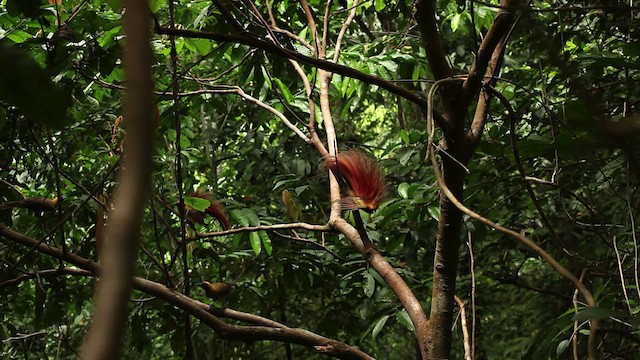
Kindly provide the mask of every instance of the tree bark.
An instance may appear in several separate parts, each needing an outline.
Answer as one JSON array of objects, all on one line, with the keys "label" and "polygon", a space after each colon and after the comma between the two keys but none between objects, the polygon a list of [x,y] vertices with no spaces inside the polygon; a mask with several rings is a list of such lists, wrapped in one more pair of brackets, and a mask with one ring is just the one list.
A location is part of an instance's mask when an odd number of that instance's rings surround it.
[{"label": "tree bark", "polygon": [[[428,355],[428,359],[445,359],[450,357],[453,316],[455,307],[454,296],[456,288],[456,282],[461,230],[462,212],[442,193],[440,197],[440,213],[434,261],[434,268],[431,311],[430,316]],[[443,165],[443,171],[444,181],[458,199],[463,197],[464,169],[457,163],[446,156],[441,157]]]}]

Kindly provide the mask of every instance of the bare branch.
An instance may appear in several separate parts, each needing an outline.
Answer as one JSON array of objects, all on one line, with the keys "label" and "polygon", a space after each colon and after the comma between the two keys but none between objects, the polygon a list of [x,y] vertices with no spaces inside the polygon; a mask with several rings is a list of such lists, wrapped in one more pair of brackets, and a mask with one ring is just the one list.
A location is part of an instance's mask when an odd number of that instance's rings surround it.
[{"label": "bare branch", "polygon": [[403,279],[371,243],[365,234],[360,234],[357,229],[352,226],[342,218],[330,219],[330,223],[346,237],[351,243],[364,257],[368,262],[382,277],[396,295],[405,309],[416,329],[416,334],[422,353],[426,354],[425,350],[426,332],[429,322],[420,303]]},{"label": "bare branch", "polygon": [[27,198],[22,200],[0,203],[0,210],[5,210],[15,208],[23,208],[31,210],[37,212],[46,212],[50,211],[55,210],[58,203],[58,198],[51,199],[42,197],[33,197],[31,198]]},{"label": "bare branch", "polygon": [[[484,78],[489,80],[485,83],[489,86],[494,86],[501,69],[506,44],[516,24],[519,22],[520,15],[511,23],[509,31],[497,30],[497,22],[496,21],[490,30],[492,36],[492,41],[487,40],[489,33],[485,38],[478,52],[478,56],[476,60],[465,85],[469,85],[468,91],[475,93],[476,90],[471,89],[474,86],[480,86],[479,71],[483,65],[487,69],[482,69]],[[470,146],[469,157],[479,143],[488,117],[488,112],[491,99],[491,94],[482,91],[478,99],[478,104],[468,132],[467,137]],[[500,37],[499,41],[496,46],[492,50],[491,45],[499,35]],[[488,51],[491,51],[490,59],[486,65],[484,63],[489,55]],[[475,81],[476,85],[470,83]],[[471,97],[471,93],[467,96]],[[503,24],[501,27],[507,25]]]},{"label": "bare branch", "polygon": [[66,275],[89,276],[94,276],[91,272],[75,268],[65,267],[61,268],[42,270],[33,273],[21,275],[15,278],[0,282],[0,288],[15,286],[20,283],[32,279],[42,277],[52,277]]},{"label": "bare branch", "polygon": [[353,20],[356,14],[359,0],[355,0],[353,4],[352,8],[347,18],[343,24],[337,38],[335,47],[334,52],[333,62],[336,63],[340,54],[340,50],[343,37],[346,33],[346,31]]},{"label": "bare branch", "polygon": [[264,225],[251,227],[235,228],[227,230],[217,232],[205,233],[199,233],[195,236],[187,240],[193,241],[199,239],[223,236],[228,235],[239,233],[248,232],[252,232],[264,230],[291,229],[304,229],[314,231],[330,231],[333,229],[327,225],[316,225],[305,223],[291,223],[289,224],[284,224]]},{"label": "bare branch", "polygon": [[279,47],[274,44],[261,39],[246,35],[233,35],[192,30],[178,29],[173,29],[162,27],[157,29],[158,34],[171,35],[179,36],[189,38],[200,38],[223,42],[238,43],[261,49],[268,52],[288,59],[292,59],[302,63],[359,80],[371,84],[377,85],[386,90],[402,97],[424,108],[425,99],[418,94],[397,85],[378,76],[369,75],[349,67],[328,61],[307,56],[291,50]]},{"label": "bare branch", "polygon": [[415,3],[415,18],[422,37],[422,43],[426,53],[431,70],[436,80],[447,78],[453,76],[453,72],[448,63],[443,47],[440,35],[436,25],[435,4],[435,0],[417,0]]},{"label": "bare branch", "polygon": [[35,337],[39,336],[43,336],[48,334],[48,332],[44,331],[39,331],[34,333],[26,334],[19,334],[15,336],[9,337],[3,340],[2,342],[7,342],[25,340]]},{"label": "bare branch", "polygon": [[[273,340],[293,343],[302,345],[320,353],[342,359],[365,359],[370,360],[374,358],[356,348],[335,340],[324,337],[303,329],[290,328],[268,319],[227,309],[217,309],[195,300],[155,282],[137,277],[133,277],[132,283],[134,288],[149,295],[155,296],[187,312],[191,315],[201,320],[224,338],[248,341]],[[40,253],[68,262],[99,276],[104,273],[103,267],[92,261],[69,252],[65,254],[58,248],[39,243],[35,240],[25,235],[14,231],[0,223],[0,235],[23,246],[36,248]],[[260,326],[242,326],[228,324],[213,315],[214,313],[223,316],[251,323],[260,324]]]},{"label": "bare branch", "polygon": [[472,356],[471,345],[468,328],[467,324],[466,315],[465,305],[463,301],[459,297],[454,295],[454,299],[458,305],[460,310],[461,327],[463,335],[463,341],[465,356],[465,360],[472,360]]}]

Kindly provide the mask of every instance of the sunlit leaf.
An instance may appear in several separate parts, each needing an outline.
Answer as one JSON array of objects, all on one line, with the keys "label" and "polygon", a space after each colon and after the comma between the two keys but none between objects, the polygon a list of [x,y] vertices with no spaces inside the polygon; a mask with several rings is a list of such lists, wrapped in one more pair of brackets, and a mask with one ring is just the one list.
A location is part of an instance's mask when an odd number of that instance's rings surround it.
[{"label": "sunlit leaf", "polygon": [[375,326],[372,331],[372,338],[374,338],[375,339],[380,332],[384,327],[384,326],[389,318],[389,315],[386,315],[384,316],[378,320]]}]

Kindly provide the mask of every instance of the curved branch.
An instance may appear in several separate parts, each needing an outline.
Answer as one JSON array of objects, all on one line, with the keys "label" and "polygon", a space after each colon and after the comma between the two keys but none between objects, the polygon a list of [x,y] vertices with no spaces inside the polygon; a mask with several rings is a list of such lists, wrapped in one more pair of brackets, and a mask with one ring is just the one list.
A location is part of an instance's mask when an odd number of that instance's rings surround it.
[{"label": "curved branch", "polygon": [[0,210],[5,210],[15,208],[23,208],[31,210],[37,212],[46,212],[54,210],[58,204],[58,198],[51,199],[43,197],[30,197],[32,198],[21,199],[23,200],[5,202],[0,204]]},{"label": "curved branch", "polygon": [[[367,261],[383,278],[390,288],[396,295],[406,310],[416,329],[416,336],[422,356],[426,356],[426,336],[428,324],[428,320],[418,300],[403,279],[371,243],[364,227],[358,211],[353,212],[358,228],[358,230],[342,218],[340,203],[336,200],[340,199],[340,189],[337,179],[332,171],[328,171],[331,208],[329,224],[344,235],[363,256]],[[329,87],[333,73],[324,69],[319,69],[318,74],[320,85],[320,108],[326,135],[327,146],[330,154],[335,156],[337,152],[337,137],[331,110],[331,106],[329,98]],[[320,49],[320,56],[324,56],[326,49],[326,41],[324,40]],[[329,13],[329,1],[325,14],[325,25],[328,21]],[[325,26],[323,37],[325,40],[328,31]],[[348,26],[349,18],[344,27]]]},{"label": "curved branch", "polygon": [[[544,260],[560,275],[571,282],[581,294],[588,306],[593,307],[597,306],[595,299],[583,282],[561,264],[552,256],[526,236],[504,227],[476,213],[462,204],[447,186],[439,168],[439,164],[436,158],[434,149],[427,151],[432,163],[434,172],[441,190],[444,195],[461,211],[476,220],[517,240],[534,252]],[[589,355],[589,359],[596,359],[596,345],[595,336],[599,327],[599,322],[595,320],[591,320],[591,330],[588,343]],[[429,140],[428,138],[428,148],[434,147],[433,140],[435,132],[434,120],[430,111],[427,112]],[[433,92],[433,88],[429,98],[429,110],[432,110]],[[440,84],[436,83],[434,87]]]},{"label": "curved branch", "polygon": [[[342,359],[362,359],[373,360],[371,356],[356,348],[341,342],[321,336],[303,329],[291,328],[271,320],[254,315],[240,312],[234,310],[213,308],[199,301],[190,298],[163,285],[143,278],[133,277],[132,282],[134,288],[147,294],[155,296],[187,312],[191,315],[201,320],[224,338],[248,341],[273,340],[294,343],[310,348],[319,353]],[[0,236],[4,237],[23,246],[35,248],[38,252],[72,264],[99,276],[104,273],[103,267],[92,261],[69,252],[64,253],[58,248],[41,243],[23,234],[13,231],[4,224],[0,224]],[[244,326],[227,324],[214,315],[223,316],[259,325],[260,326]]]},{"label": "curved branch", "polygon": [[[554,258],[534,242],[527,237],[510,229],[504,227],[474,212],[470,209],[466,207],[456,198],[443,181],[442,175],[439,169],[439,165],[435,156],[435,151],[430,151],[429,154],[437,180],[442,191],[456,207],[469,216],[492,228],[501,232],[519,241],[541,257],[548,263],[561,275],[573,283],[580,292],[589,306],[596,306],[596,302],[591,293],[584,284]],[[429,119],[431,124],[430,129],[431,132],[428,146],[433,147],[433,119]]]},{"label": "curved branch", "polygon": [[401,276],[397,273],[384,257],[370,242],[365,232],[360,233],[357,229],[350,225],[347,221],[340,217],[329,222],[348,239],[351,243],[365,258],[368,262],[383,278],[396,295],[407,312],[416,329],[416,333],[421,351],[425,354],[425,338],[426,330],[429,326],[429,322],[420,303]]},{"label": "curved branch", "polygon": [[386,80],[378,76],[369,75],[349,67],[324,60],[319,59],[304,55],[295,51],[279,47],[274,44],[251,36],[243,35],[234,35],[217,33],[182,29],[172,29],[164,27],[157,27],[156,32],[162,35],[172,35],[189,38],[197,38],[208,39],[220,42],[224,42],[237,43],[261,49],[275,55],[290,59],[338,74],[360,80],[366,83],[377,85],[382,88],[392,93],[400,96],[424,108],[427,100],[411,91]]},{"label": "curved branch", "polygon": [[341,44],[344,37],[349,26],[353,20],[356,15],[359,0],[355,0],[347,18],[343,24],[338,35],[334,49],[334,53],[333,62],[337,63],[341,48]]},{"label": "curved branch", "polygon": [[[502,9],[496,17],[493,24],[486,35],[478,51],[478,54],[469,72],[469,74],[462,87],[465,101],[470,101],[472,97],[480,88],[484,76],[487,71],[487,67],[494,56],[494,50],[498,49],[498,44],[504,46],[504,40],[510,29],[513,22],[513,14]],[[511,0],[503,0],[503,2],[508,2]],[[501,53],[498,53],[498,60]]]},{"label": "curved branch", "polygon": [[[468,81],[476,81],[478,86],[480,82],[479,75],[477,70],[479,66],[485,66],[484,78],[489,78],[488,85],[494,86],[498,75],[500,71],[507,42],[515,26],[521,17],[519,15],[511,24],[509,31],[497,31],[492,33],[492,37],[500,36],[499,42],[492,50],[492,55],[488,54],[489,47],[487,37],[483,42],[479,50],[478,55],[470,74]],[[468,154],[469,158],[479,143],[487,120],[489,107],[491,100],[491,94],[482,92],[478,100],[478,104],[467,135],[468,143],[470,144]],[[486,65],[482,65],[488,56],[491,56]],[[496,22],[493,23],[492,29],[496,29]]]},{"label": "curved branch", "polygon": [[539,201],[530,183],[526,180],[527,174],[521,159],[517,144],[517,135],[515,126],[516,122],[516,115],[508,100],[500,93],[492,87],[487,87],[490,93],[495,96],[503,105],[507,111],[509,119],[510,138],[512,147],[512,151],[516,165],[521,177],[523,186],[527,192],[540,216],[542,221],[554,239],[560,246],[564,246],[563,242],[558,235],[552,225],[550,220]]}]

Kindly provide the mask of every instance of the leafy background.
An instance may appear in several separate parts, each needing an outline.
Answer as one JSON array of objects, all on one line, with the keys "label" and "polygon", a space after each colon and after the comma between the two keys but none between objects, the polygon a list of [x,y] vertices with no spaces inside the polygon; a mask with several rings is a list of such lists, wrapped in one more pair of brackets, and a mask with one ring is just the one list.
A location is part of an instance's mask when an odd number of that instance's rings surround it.
[{"label": "leafy background", "polygon": [[[495,100],[483,140],[469,166],[464,203],[478,212],[537,241],[591,287],[601,307],[597,316],[609,319],[601,348],[608,358],[628,358],[638,351],[638,291],[636,226],[638,203],[637,117],[640,46],[636,13],[621,1],[594,2],[593,8],[577,8],[573,2],[532,2],[531,8],[545,10],[523,12],[510,40],[498,88],[518,114],[513,135],[504,107]],[[3,0],[0,9],[0,140],[1,200],[10,201],[32,196],[60,197],[59,210],[44,215],[23,210],[0,211],[0,222],[33,237],[94,260],[101,205],[87,197],[93,192],[107,204],[113,190],[126,122],[121,116],[124,91],[122,9],[118,1],[69,1]],[[159,122],[151,197],[144,219],[138,275],[165,284],[167,267],[177,282],[184,276],[178,250],[179,230],[175,160],[179,140],[186,192],[202,188],[212,192],[226,208],[235,226],[258,226],[299,221],[322,224],[329,218],[328,182],[318,154],[272,114],[236,95],[204,92],[179,97],[182,137],[177,139],[171,92],[172,73],[169,38],[157,34],[152,41]],[[239,284],[225,305],[277,320],[355,345],[380,359],[403,359],[417,356],[409,318],[385,283],[339,235],[297,231],[301,237],[326,244],[326,249],[291,239],[291,231],[263,231],[197,240],[189,245],[190,280],[229,280]],[[438,187],[426,156],[426,134],[422,110],[408,101],[366,83],[336,74],[329,92],[341,147],[365,149],[379,158],[392,190],[387,203],[365,220],[372,239],[428,309],[438,212]],[[574,328],[573,289],[536,255],[502,235],[465,218],[466,237],[473,245],[475,292],[475,341],[477,358],[566,358],[571,335],[584,338],[585,328]],[[91,318],[94,278],[45,276],[16,284],[7,281],[21,274],[59,267],[58,262],[2,240],[0,248],[0,330],[2,358],[76,358]],[[248,46],[200,39],[176,38],[180,92],[187,93],[233,86],[273,107],[302,128],[310,112],[303,85],[293,68],[283,59]],[[345,39],[339,63],[422,92],[429,90],[431,75],[412,15],[412,2],[363,1]],[[125,358],[182,358],[185,346],[181,311],[136,291],[131,302]],[[498,9],[477,3],[437,1],[440,29],[450,64],[462,74],[472,63],[480,34],[489,28]],[[284,358],[285,346],[276,342],[245,343],[225,341],[202,324],[195,323],[194,341],[199,359]],[[177,3],[175,17],[179,27],[223,33],[235,33],[212,2],[185,0]],[[298,1],[272,1],[271,6],[280,26],[309,41],[311,37]],[[469,303],[473,284],[469,249],[464,245],[459,266],[458,296]],[[261,37],[268,35],[248,10],[248,2],[237,2],[233,8],[248,33]],[[337,34],[352,1],[336,1],[328,33]],[[150,1],[155,18],[163,25],[169,20],[167,1]],[[452,358],[463,358],[460,321],[455,323]],[[516,165],[512,135],[527,175],[534,180],[523,180]],[[301,347],[293,347],[294,358],[318,356]],[[324,13],[325,2],[308,1],[316,14]],[[307,55],[309,50],[283,37],[285,44]],[[218,222],[212,220],[198,230],[220,230]],[[312,84],[317,74],[313,67],[304,67]],[[37,334],[24,340],[10,340],[17,334]],[[525,191],[524,181],[534,188],[535,199]],[[253,2],[266,18],[265,3]],[[205,301],[204,294],[194,290],[193,297]]]}]

